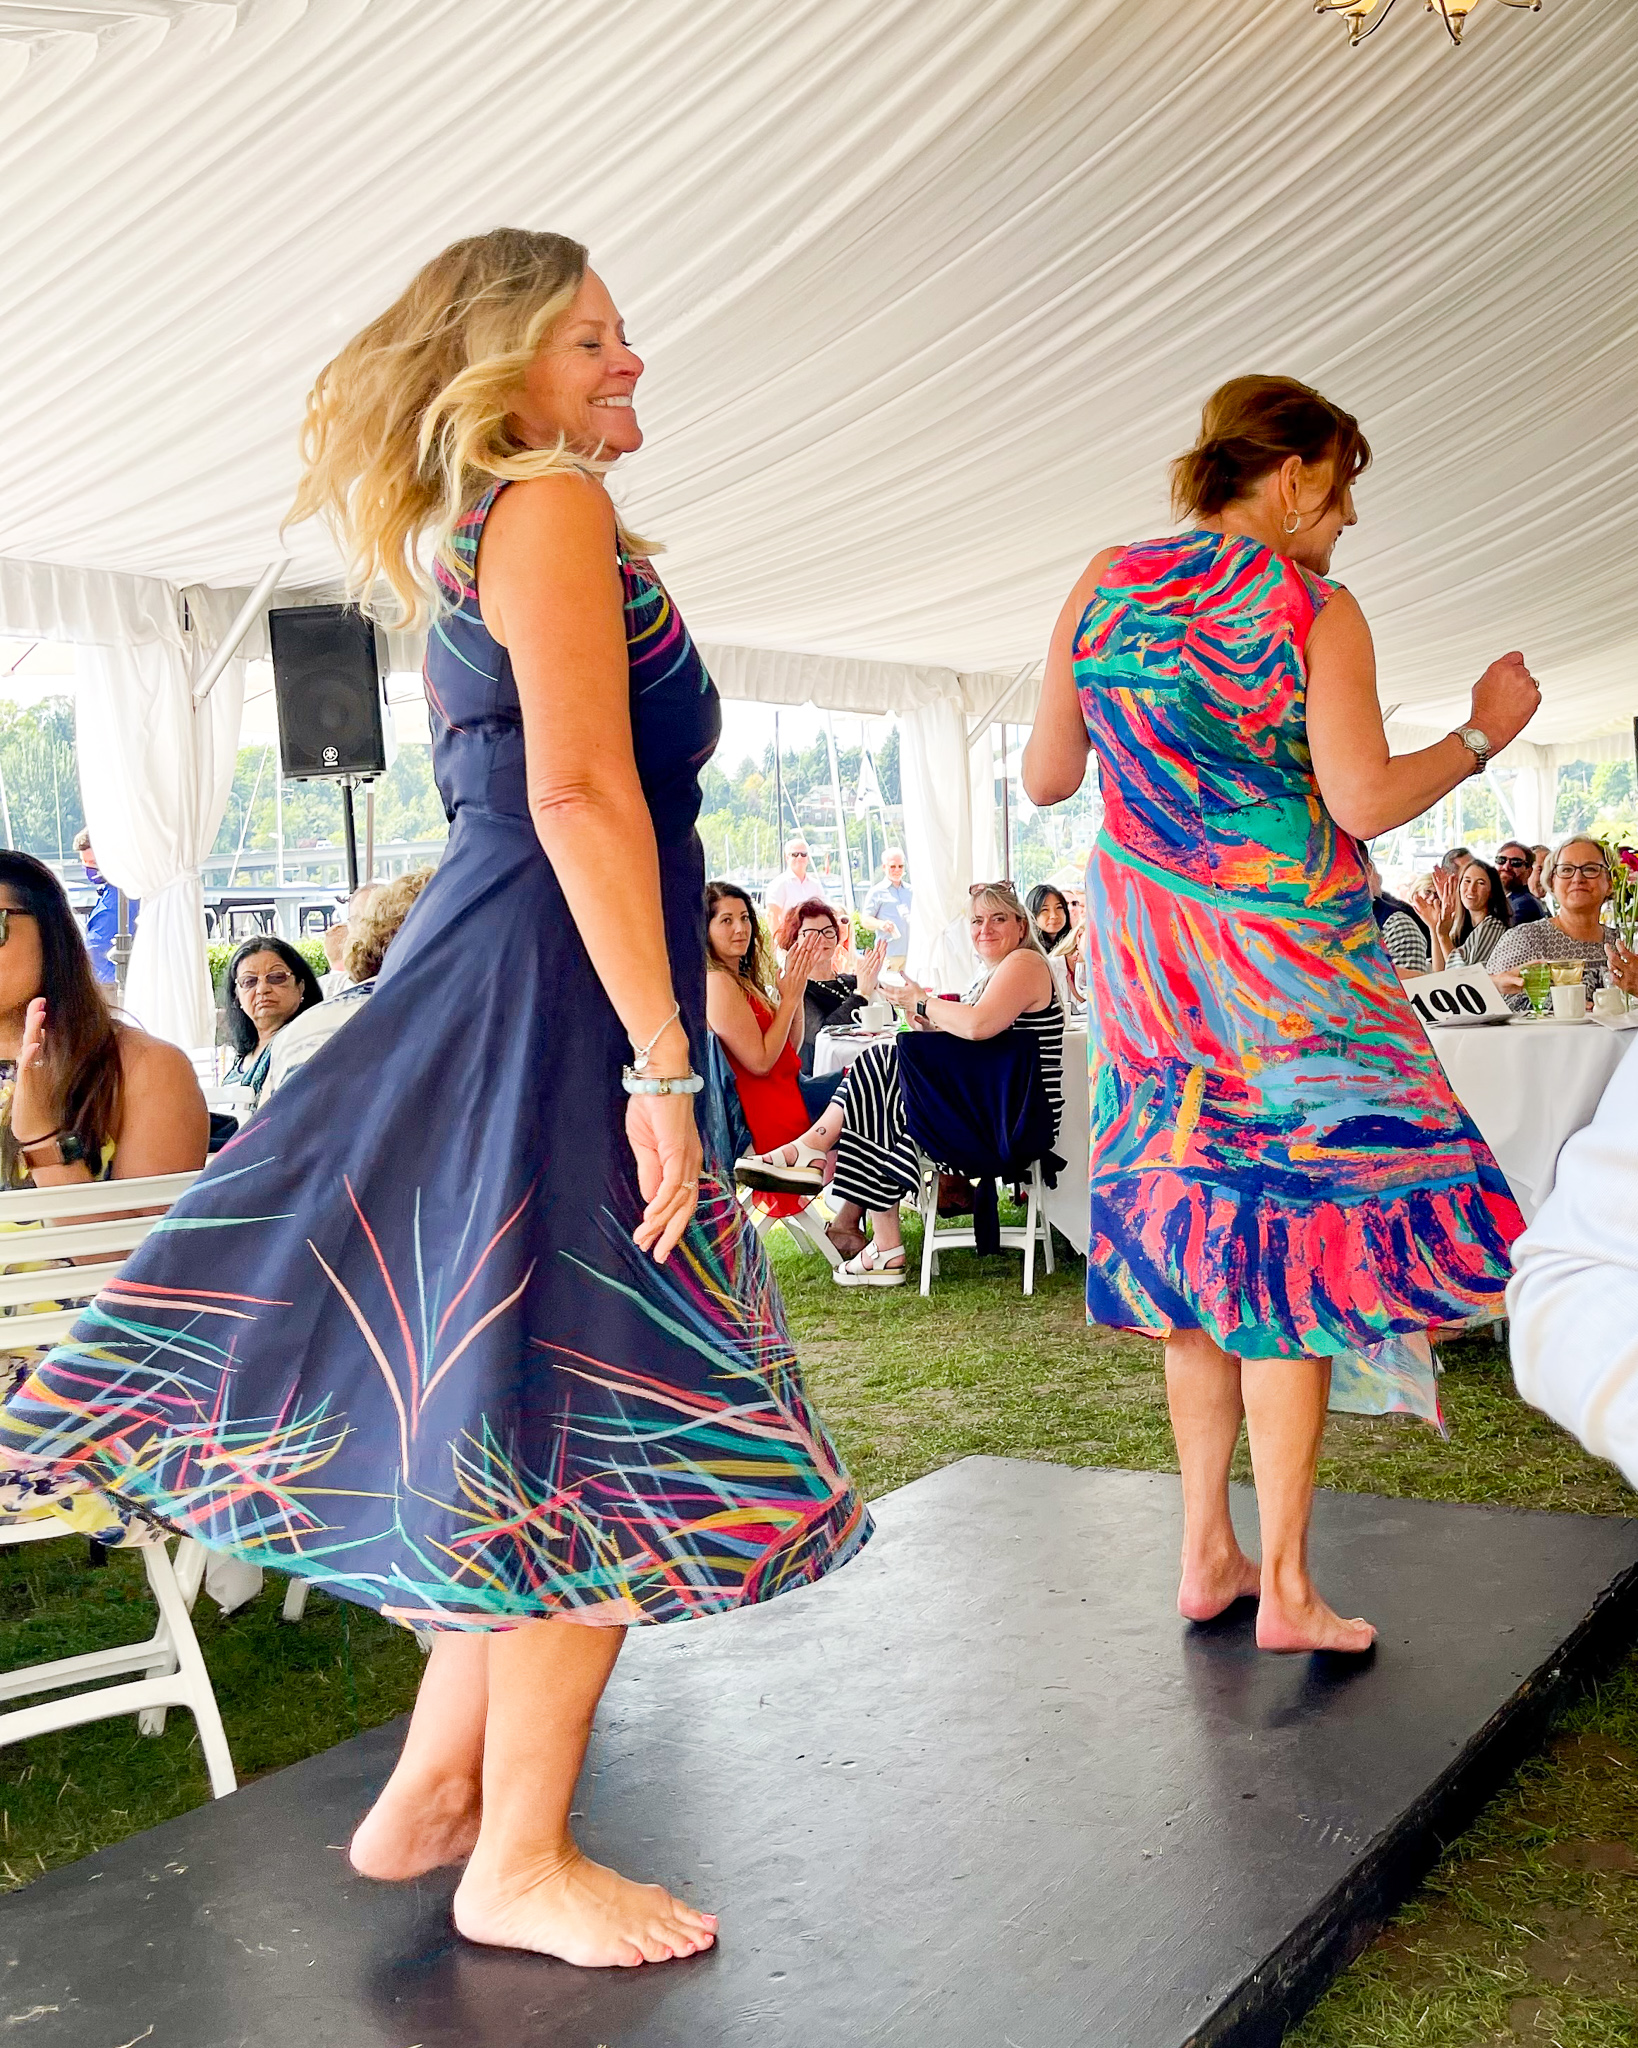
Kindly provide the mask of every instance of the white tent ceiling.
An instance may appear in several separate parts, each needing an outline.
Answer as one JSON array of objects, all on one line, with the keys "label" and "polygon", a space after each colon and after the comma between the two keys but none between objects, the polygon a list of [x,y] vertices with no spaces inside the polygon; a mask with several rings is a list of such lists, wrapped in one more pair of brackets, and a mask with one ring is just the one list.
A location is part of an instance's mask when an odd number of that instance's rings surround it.
[{"label": "white tent ceiling", "polygon": [[[1165,525],[1163,471],[1217,380],[1252,367],[1301,374],[1359,412],[1378,452],[1337,564],[1377,627],[1385,700],[1417,722],[1449,722],[1486,659],[1521,644],[1548,694],[1532,738],[1574,740],[1638,711],[1638,597],[1625,538],[1638,526],[1638,49],[1631,0],[1549,0],[1539,16],[1481,6],[1460,52],[1411,5],[1357,52],[1298,0],[551,0],[111,0],[101,8],[0,2],[0,242],[11,287],[0,312],[7,404],[0,557],[190,584],[248,585],[278,551],[303,395],[316,367],[445,240],[502,222],[557,228],[587,240],[651,366],[640,397],[649,444],[620,487],[633,522],[667,542],[666,575],[703,641],[847,660],[848,668],[730,656],[731,689],[781,694],[825,680],[891,698],[896,678],[869,663],[1008,674],[1040,653],[1063,591],[1094,548]],[[41,580],[12,573],[0,630],[38,631]],[[297,534],[293,585],[334,573],[323,539]],[[97,594],[56,575],[53,604]]]}]

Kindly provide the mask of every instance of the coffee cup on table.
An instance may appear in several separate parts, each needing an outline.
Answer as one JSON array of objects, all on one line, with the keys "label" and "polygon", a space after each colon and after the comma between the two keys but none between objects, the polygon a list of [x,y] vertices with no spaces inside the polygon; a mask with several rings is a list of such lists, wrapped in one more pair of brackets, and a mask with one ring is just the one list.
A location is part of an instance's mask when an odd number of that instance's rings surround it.
[{"label": "coffee cup on table", "polygon": [[1587,1007],[1585,983],[1579,979],[1575,983],[1568,985],[1555,983],[1551,991],[1553,1014],[1558,1021],[1578,1021],[1586,1015]]}]

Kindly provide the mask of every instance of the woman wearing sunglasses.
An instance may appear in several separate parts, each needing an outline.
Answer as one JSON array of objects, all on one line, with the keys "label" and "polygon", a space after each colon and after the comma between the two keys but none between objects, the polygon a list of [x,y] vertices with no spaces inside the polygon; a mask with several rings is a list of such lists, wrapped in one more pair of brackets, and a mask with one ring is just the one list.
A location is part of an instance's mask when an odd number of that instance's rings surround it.
[{"label": "woman wearing sunglasses", "polygon": [[293,946],[276,937],[256,936],[242,943],[231,958],[225,979],[226,1025],[236,1058],[223,1083],[253,1090],[258,1104],[267,1084],[275,1035],[298,1015],[324,1001],[317,974]]}]

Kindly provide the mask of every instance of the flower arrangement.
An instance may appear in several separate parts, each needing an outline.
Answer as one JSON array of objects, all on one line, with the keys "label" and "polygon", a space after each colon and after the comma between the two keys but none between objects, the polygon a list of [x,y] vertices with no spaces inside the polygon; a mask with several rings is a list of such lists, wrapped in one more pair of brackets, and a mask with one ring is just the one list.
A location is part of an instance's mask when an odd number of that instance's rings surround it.
[{"label": "flower arrangement", "polygon": [[1609,922],[1624,945],[1631,948],[1638,930],[1638,849],[1601,842],[1601,846],[1611,875],[1611,895],[1609,901]]}]

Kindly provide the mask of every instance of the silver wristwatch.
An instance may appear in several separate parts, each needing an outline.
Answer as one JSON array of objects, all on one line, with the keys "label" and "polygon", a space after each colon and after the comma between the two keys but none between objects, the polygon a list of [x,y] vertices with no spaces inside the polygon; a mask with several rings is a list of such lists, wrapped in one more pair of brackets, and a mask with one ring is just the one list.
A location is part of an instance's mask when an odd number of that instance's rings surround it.
[{"label": "silver wristwatch", "polygon": [[1487,763],[1491,748],[1491,743],[1487,735],[1480,729],[1474,726],[1457,729],[1454,735],[1475,758],[1475,773],[1482,773]]}]

